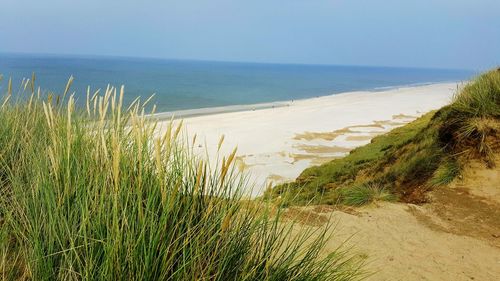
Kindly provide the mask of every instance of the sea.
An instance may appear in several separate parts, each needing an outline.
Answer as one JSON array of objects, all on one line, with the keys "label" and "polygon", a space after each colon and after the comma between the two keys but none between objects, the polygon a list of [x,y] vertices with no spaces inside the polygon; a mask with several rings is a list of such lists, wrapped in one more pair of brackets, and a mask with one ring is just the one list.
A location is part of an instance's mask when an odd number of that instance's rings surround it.
[{"label": "sea", "polygon": [[156,106],[156,112],[167,112],[259,104],[295,100],[355,91],[377,91],[396,87],[422,85],[443,82],[454,82],[470,80],[475,74],[472,70],[359,66],[285,64],[181,60],[117,57],[53,55],[23,54],[0,54],[0,73],[4,77],[0,84],[0,94],[6,92],[8,78],[12,78],[14,89],[18,89],[23,78],[31,78],[33,72],[36,76],[36,86],[41,88],[44,93],[51,91],[55,93],[62,93],[70,76],[75,78],[71,89],[80,103],[85,102],[88,85],[93,91],[100,88],[105,89],[107,85],[125,86],[124,104],[130,103],[139,96],[145,99],[154,94],[152,101]]}]

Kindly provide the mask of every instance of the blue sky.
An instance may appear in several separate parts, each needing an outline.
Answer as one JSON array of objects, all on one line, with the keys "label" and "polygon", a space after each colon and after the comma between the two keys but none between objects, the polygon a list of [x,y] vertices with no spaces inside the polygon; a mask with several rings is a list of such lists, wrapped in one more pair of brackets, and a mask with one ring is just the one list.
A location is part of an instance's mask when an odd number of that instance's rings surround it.
[{"label": "blue sky", "polygon": [[479,70],[500,65],[500,0],[273,0],[73,0],[2,0],[0,12],[0,52],[15,52],[127,56],[263,62],[422,67],[460,68]]}]

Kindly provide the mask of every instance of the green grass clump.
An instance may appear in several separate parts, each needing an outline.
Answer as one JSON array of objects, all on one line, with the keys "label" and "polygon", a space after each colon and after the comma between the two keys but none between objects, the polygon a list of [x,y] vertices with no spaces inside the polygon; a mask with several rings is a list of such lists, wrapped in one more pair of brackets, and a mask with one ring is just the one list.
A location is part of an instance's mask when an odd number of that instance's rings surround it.
[{"label": "green grass clump", "polygon": [[460,173],[461,168],[458,162],[454,160],[449,160],[451,161],[446,161],[436,169],[432,177],[429,182],[433,186],[439,186],[448,184],[452,182]]},{"label": "green grass clump", "polygon": [[453,110],[465,117],[483,117],[500,118],[500,68],[483,74],[477,77],[473,82],[466,85],[454,99],[453,103],[451,105]]},{"label": "green grass clump", "polygon": [[442,127],[441,132],[442,138],[448,141],[454,150],[485,159],[489,166],[494,166],[494,150],[497,145],[500,131],[500,68],[486,73],[476,78],[473,82],[466,85],[462,91],[455,97],[453,102],[450,106],[446,122]]},{"label": "green grass clump", "polygon": [[[337,159],[319,166],[306,169],[294,182],[278,186],[266,192],[265,197],[270,198],[280,197],[288,204],[306,204],[310,203],[331,204],[356,204],[365,202],[364,198],[370,198],[370,191],[365,187],[372,185],[385,187],[402,201],[416,203],[426,202],[425,193],[436,186],[447,184],[459,175],[461,163],[473,158],[483,159],[490,166],[494,165],[494,156],[500,147],[500,70],[493,70],[477,77],[456,94],[452,103],[435,112],[431,112],[406,125],[381,136],[375,137],[370,144],[358,148],[342,159]],[[353,200],[343,200],[340,190],[353,196]]]},{"label": "green grass clump", "polygon": [[192,154],[192,147],[180,138],[181,127],[171,125],[160,134],[155,123],[144,118],[144,105],[137,101],[122,111],[123,88],[108,87],[103,94],[89,92],[82,111],[77,109],[74,95],[67,96],[71,82],[61,96],[50,95],[45,99],[35,89],[34,82],[27,82],[20,88],[31,89],[31,93],[23,94],[19,101],[12,103],[11,85],[9,81],[8,93],[0,110],[0,274],[3,280],[355,280],[359,274],[358,265],[340,250],[325,255],[321,252],[327,239],[326,228],[308,228],[297,234],[292,233],[292,225],[280,222],[280,207],[241,199],[246,184],[233,168],[235,153],[225,157],[214,167]]},{"label": "green grass clump", "polygon": [[397,197],[393,194],[389,192],[386,188],[375,185],[361,184],[363,185],[358,185],[351,188],[348,188],[341,190],[342,199],[342,203],[346,205],[353,206],[360,206],[379,201],[396,201]]}]

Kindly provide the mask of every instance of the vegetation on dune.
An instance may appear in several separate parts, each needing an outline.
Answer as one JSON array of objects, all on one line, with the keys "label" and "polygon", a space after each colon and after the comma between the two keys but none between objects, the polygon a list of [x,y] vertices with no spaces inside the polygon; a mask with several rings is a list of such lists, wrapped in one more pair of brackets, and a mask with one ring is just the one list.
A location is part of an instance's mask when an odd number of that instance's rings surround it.
[{"label": "vegetation on dune", "polygon": [[387,191],[384,187],[381,187],[374,185],[363,184],[347,188],[341,190],[342,194],[342,203],[346,205],[355,206],[359,206],[379,201],[394,201],[398,198],[395,195]]},{"label": "vegetation on dune", "polygon": [[108,87],[103,95],[87,93],[87,103],[82,111],[75,109],[75,97],[67,95],[71,81],[61,96],[50,95],[45,99],[36,90],[33,77],[20,88],[29,90],[17,101],[13,102],[11,81],[7,87],[7,94],[0,110],[0,271],[3,280],[356,280],[359,276],[359,264],[341,250],[325,255],[320,253],[327,238],[327,228],[309,228],[292,235],[293,224],[280,222],[280,207],[240,200],[245,183],[233,170],[234,152],[214,168],[193,155],[191,145],[179,139],[180,127],[169,127],[162,136],[155,133],[156,123],[144,119],[144,105],[137,101],[122,111],[123,88]]},{"label": "vegetation on dune", "polygon": [[500,145],[500,70],[494,70],[479,76],[464,87],[454,98],[451,104],[435,112],[429,113],[403,127],[397,128],[386,134],[374,138],[370,144],[355,149],[342,159],[337,159],[323,165],[306,169],[294,182],[278,186],[266,192],[264,198],[278,198],[286,204],[305,204],[310,203],[359,205],[373,201],[374,193],[368,187],[383,187],[384,192],[390,192],[393,196],[381,197],[392,200],[396,197],[405,202],[420,203],[427,201],[425,193],[434,187],[449,183],[460,174],[461,165],[471,158],[481,158],[490,166],[494,165],[493,157]]}]

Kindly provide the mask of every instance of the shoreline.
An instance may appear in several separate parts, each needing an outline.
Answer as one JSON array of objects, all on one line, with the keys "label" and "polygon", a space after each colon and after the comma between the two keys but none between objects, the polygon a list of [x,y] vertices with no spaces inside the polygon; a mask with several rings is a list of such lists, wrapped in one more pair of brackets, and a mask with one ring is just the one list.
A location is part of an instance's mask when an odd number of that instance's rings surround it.
[{"label": "shoreline", "polygon": [[430,82],[423,82],[399,85],[379,87],[366,90],[357,90],[310,97],[297,99],[275,101],[247,104],[239,104],[187,109],[183,109],[170,111],[164,111],[146,115],[146,118],[157,118],[158,121],[175,120],[194,117],[211,115],[228,113],[260,110],[265,109],[290,106],[291,103],[317,99],[325,97],[330,97],[362,93],[366,94],[384,92],[386,91],[427,86],[443,84],[455,84],[459,85],[465,82],[463,81],[450,80],[452,81]]},{"label": "shoreline", "polygon": [[213,107],[200,108],[161,112],[146,116],[148,118],[156,118],[160,121],[170,120],[172,118],[175,120],[185,118],[189,118],[194,117],[228,113],[248,111],[252,111],[271,108],[288,106],[289,104],[285,101],[277,101],[279,102],[262,103],[243,105],[233,105]]},{"label": "shoreline", "polygon": [[[193,145],[193,151],[197,154],[207,157],[212,165],[237,147],[236,167],[248,176],[252,190],[248,190],[249,196],[254,197],[260,195],[268,185],[281,183],[293,180],[306,168],[317,165],[345,156],[350,150],[368,143],[374,137],[410,122],[427,112],[437,109],[449,103],[461,82],[439,83],[420,86],[406,87],[399,87],[387,90],[373,91],[357,91],[292,101],[282,106],[270,107],[266,106],[253,110],[222,112],[203,115],[177,117],[173,123],[184,122],[184,136],[190,140],[196,135],[196,141]],[[168,125],[171,120],[158,120],[160,134]],[[218,156],[217,147],[222,134],[225,138]]]}]

